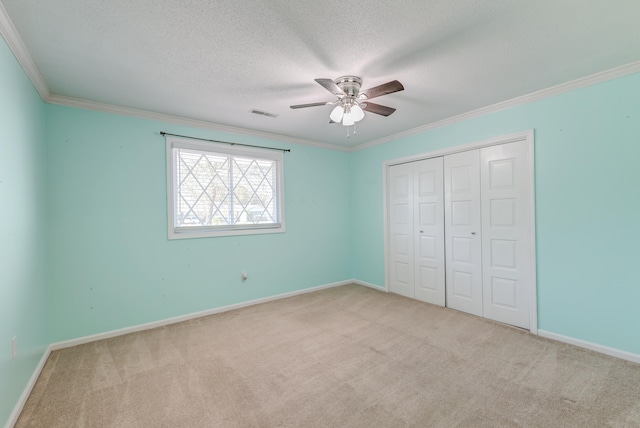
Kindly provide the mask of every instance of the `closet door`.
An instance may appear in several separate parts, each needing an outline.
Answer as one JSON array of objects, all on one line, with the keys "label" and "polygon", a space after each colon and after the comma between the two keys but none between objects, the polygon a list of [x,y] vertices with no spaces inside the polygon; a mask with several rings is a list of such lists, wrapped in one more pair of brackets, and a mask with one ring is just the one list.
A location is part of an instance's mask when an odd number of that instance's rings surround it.
[{"label": "closet door", "polygon": [[444,248],[444,218],[443,195],[443,157],[438,157],[413,163],[414,169],[414,214],[415,294],[416,299],[441,306],[445,306],[445,271]]},{"label": "closet door", "polygon": [[480,204],[480,154],[478,149],[444,156],[445,222],[446,277],[446,303],[448,307],[483,317],[483,294]]},{"label": "closet door", "polygon": [[480,149],[481,164],[483,261],[484,304],[484,317],[524,328],[529,328],[530,253],[532,219],[530,218],[531,206],[529,161],[526,141],[521,141]]},{"label": "closet door", "polygon": [[390,166],[388,172],[389,246],[390,251],[389,258],[389,286],[391,292],[414,298],[414,271],[415,267],[414,256],[413,229],[414,225],[413,190],[414,181],[413,174],[413,167],[411,163]]}]

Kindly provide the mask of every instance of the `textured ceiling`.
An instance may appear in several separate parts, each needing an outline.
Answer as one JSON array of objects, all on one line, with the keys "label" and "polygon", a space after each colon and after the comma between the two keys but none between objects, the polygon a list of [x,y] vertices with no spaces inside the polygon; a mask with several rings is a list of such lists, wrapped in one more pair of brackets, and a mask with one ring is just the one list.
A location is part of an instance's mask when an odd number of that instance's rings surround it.
[{"label": "textured ceiling", "polygon": [[[427,124],[582,77],[640,60],[640,0],[512,0],[320,1],[316,0],[224,1],[200,0],[0,0],[37,66],[52,94],[150,111],[309,140],[352,146],[386,137]],[[345,127],[327,122],[331,106],[292,110],[288,105],[333,100],[333,96],[312,79],[335,78],[347,74],[360,75],[365,89],[397,78],[405,87],[405,91],[376,98],[376,102],[398,109],[388,118],[369,113],[360,124],[357,135],[347,139]],[[253,108],[278,115],[275,119],[249,113]]]}]

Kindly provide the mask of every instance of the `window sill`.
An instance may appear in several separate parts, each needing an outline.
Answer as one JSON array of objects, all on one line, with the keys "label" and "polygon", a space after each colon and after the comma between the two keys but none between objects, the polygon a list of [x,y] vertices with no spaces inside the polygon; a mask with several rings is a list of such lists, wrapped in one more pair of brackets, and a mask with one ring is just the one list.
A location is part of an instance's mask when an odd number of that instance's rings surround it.
[{"label": "window sill", "polygon": [[179,231],[169,230],[168,239],[171,240],[185,239],[202,238],[207,238],[229,236],[256,235],[265,234],[284,233],[285,229],[284,225],[277,227],[272,227],[245,229],[230,229],[208,230]]}]

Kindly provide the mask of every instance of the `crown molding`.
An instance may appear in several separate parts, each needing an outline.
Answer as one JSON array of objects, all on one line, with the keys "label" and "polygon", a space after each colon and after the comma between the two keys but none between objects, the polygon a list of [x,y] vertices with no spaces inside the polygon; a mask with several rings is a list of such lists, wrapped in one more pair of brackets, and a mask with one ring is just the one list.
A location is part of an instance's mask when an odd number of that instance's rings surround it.
[{"label": "crown molding", "polygon": [[[524,95],[424,125],[405,131],[354,146],[344,146],[312,140],[236,127],[149,111],[125,107],[51,94],[45,86],[48,95],[42,98],[47,102],[67,106],[160,121],[223,132],[252,136],[260,138],[271,139],[344,152],[355,152],[380,145],[434,129],[454,124],[546,98],[632,74],[640,72],[640,60],[631,63]],[[44,82],[40,76],[43,86]]]},{"label": "crown molding", "polygon": [[250,136],[282,142],[288,142],[301,145],[311,146],[340,151],[349,151],[348,147],[312,140],[304,139],[278,134],[265,132],[219,124],[211,122],[144,110],[91,101],[70,97],[52,94],[45,99],[48,103],[109,113],[135,117],[145,119],[210,130]]},{"label": "crown molding", "polygon": [[513,107],[540,100],[581,88],[611,80],[621,77],[640,72],[640,61],[636,61],[628,64],[571,81],[557,85],[534,92],[461,114],[450,117],[402,132],[354,146],[350,151],[355,152],[397,140],[406,137],[464,121],[493,113]]},{"label": "crown molding", "polygon": [[38,68],[19,35],[4,6],[0,0],[0,33],[6,42],[10,49],[40,95],[44,101],[50,96],[50,92]]},{"label": "crown molding", "polygon": [[210,122],[137,109],[113,105],[52,94],[36,64],[27,49],[23,41],[8,14],[1,0],[0,1],[0,33],[35,88],[43,100],[48,103],[92,110],[141,118],[218,131],[250,136],[333,150],[348,152],[348,147],[312,140],[304,139],[277,134],[230,126]]},{"label": "crown molding", "polygon": [[318,141],[236,127],[143,110],[113,105],[52,94],[12,22],[4,6],[0,0],[0,33],[44,101],[49,103],[141,118],[212,130],[275,140],[345,152],[355,152],[397,140],[406,137],[493,113],[513,107],[547,98],[573,90],[640,72],[640,60],[631,63],[514,98],[427,124],[405,131],[354,146],[344,146]]}]

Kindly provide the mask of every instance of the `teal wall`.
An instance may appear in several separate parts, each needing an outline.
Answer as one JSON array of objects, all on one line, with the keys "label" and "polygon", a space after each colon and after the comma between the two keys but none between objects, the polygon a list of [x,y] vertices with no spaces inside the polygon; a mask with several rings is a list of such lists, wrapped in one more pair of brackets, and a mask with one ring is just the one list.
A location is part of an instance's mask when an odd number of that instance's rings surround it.
[{"label": "teal wall", "polygon": [[[48,104],[49,183],[52,340],[57,341],[88,335],[343,280],[350,278],[349,225],[349,153],[209,131],[190,129],[158,122]],[[286,232],[278,234],[175,240],[167,240],[167,218],[165,142],[159,131],[292,149],[284,155]],[[243,283],[240,276],[244,270],[250,278]]]},{"label": "teal wall", "polygon": [[640,258],[640,166],[640,74],[635,74],[499,112],[422,133],[353,153],[351,161],[352,177],[353,277],[384,287],[383,200],[382,165],[384,161],[531,129],[535,130],[535,149],[538,312],[540,329],[635,353],[640,355],[640,336],[637,331],[640,321],[640,283],[634,267]]},{"label": "teal wall", "polygon": [[[0,37],[0,425],[4,424],[42,356],[49,342],[46,330],[47,325],[44,244],[46,211],[45,200],[45,105],[4,42]],[[17,336],[18,354],[16,360],[11,357],[11,338]]]},{"label": "teal wall", "polygon": [[[382,165],[384,161],[531,129],[535,130],[538,301],[540,329],[640,354],[639,315],[640,288],[633,266],[640,257],[640,226],[640,175],[636,164],[640,156],[640,73],[350,153],[192,128],[128,117],[43,103],[4,42],[0,42],[0,355],[0,422],[6,421],[48,343],[88,335],[352,278],[384,286]],[[292,149],[285,157],[286,234],[167,240],[165,146],[160,131]],[[10,339],[18,336],[19,357],[11,360]],[[250,274],[247,283],[239,279],[243,270]]]}]

